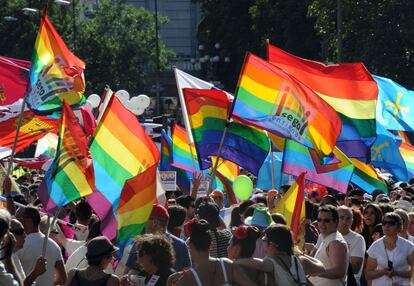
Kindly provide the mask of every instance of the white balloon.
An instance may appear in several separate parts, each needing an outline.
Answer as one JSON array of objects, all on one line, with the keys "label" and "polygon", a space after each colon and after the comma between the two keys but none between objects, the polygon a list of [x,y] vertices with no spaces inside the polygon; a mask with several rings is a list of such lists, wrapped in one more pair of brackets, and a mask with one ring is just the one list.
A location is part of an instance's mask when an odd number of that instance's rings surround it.
[{"label": "white balloon", "polygon": [[129,94],[126,90],[119,90],[115,93],[115,97],[116,95],[124,106],[127,106],[127,104],[129,100],[130,95]]},{"label": "white balloon", "polygon": [[131,110],[130,111],[136,115],[140,115],[144,113],[145,109],[139,108],[135,108]]},{"label": "white balloon", "polygon": [[92,94],[87,98],[87,102],[89,102],[91,107],[91,108],[95,108],[98,107],[101,100],[100,96],[96,94]]},{"label": "white balloon", "polygon": [[144,109],[148,107],[150,104],[150,99],[147,95],[143,94],[138,95],[137,97],[139,100],[140,104],[140,108],[144,108]]}]

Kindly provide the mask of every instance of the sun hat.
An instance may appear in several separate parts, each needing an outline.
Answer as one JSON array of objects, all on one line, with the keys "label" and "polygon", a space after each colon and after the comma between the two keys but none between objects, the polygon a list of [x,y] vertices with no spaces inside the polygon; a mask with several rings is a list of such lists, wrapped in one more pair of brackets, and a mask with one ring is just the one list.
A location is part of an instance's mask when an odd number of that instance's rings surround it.
[{"label": "sun hat", "polygon": [[246,218],[245,220],[245,224],[248,225],[252,225],[257,226],[262,228],[266,228],[272,224],[273,222],[271,215],[269,212],[267,207],[258,207],[254,209],[253,216],[251,216]]},{"label": "sun hat", "polygon": [[92,239],[87,243],[87,247],[86,258],[90,260],[96,260],[111,254],[119,250],[119,248],[114,246],[108,238],[104,236],[99,236]]}]

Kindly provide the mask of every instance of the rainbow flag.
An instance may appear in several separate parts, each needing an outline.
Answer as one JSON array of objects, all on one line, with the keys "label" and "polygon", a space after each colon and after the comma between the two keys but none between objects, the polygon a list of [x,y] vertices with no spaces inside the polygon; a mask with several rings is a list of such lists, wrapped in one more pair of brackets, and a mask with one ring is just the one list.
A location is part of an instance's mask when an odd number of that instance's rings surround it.
[{"label": "rainbow flag", "polygon": [[[220,158],[216,171],[215,175],[215,179],[213,183],[213,188],[218,189],[222,191],[224,195],[224,203],[226,207],[231,205],[239,203],[238,202],[232,188],[234,181],[240,173],[240,169],[238,165],[230,161]],[[213,167],[217,159],[215,156],[211,157]]]},{"label": "rainbow flag", "polygon": [[341,129],[341,121],[336,112],[325,102],[309,88],[279,68],[249,53],[245,60],[237,88],[233,114],[236,118],[240,118],[252,125],[284,137],[289,138],[313,148],[320,154],[329,155],[333,150]]},{"label": "rainbow flag", "polygon": [[14,104],[24,97],[25,92],[28,80],[27,79],[27,75],[29,70],[30,64],[28,61],[11,58],[0,56],[0,121],[3,121],[4,117],[2,107],[6,106],[6,107],[10,106]]},{"label": "rainbow flag", "polygon": [[[194,157],[195,162],[195,166],[192,161],[188,138],[186,132],[184,128],[175,123],[173,127],[172,134],[172,161],[171,165],[189,172],[200,171],[198,162],[197,153],[195,148],[192,143],[192,153]],[[194,171],[194,166],[196,169]]]},{"label": "rainbow flag", "polygon": [[176,171],[176,184],[183,193],[189,194],[191,190],[191,185],[192,173],[175,167],[171,166],[172,160],[172,140],[168,134],[163,130],[161,130],[161,158],[159,168],[160,171]]},{"label": "rainbow flag", "polygon": [[311,149],[292,140],[286,140],[282,166],[282,173],[298,176],[302,173],[305,173],[305,179],[334,189],[341,192],[346,193],[348,185],[353,173],[353,166],[351,162],[339,149],[335,147],[333,154],[320,160],[314,150]]},{"label": "rainbow flag", "polygon": [[305,206],[304,183],[305,175],[303,172],[292,185],[285,194],[272,211],[272,213],[280,213],[285,217],[287,224],[291,229],[294,241],[298,240],[301,229],[301,225],[305,219]]},{"label": "rainbow flag", "polygon": [[[201,169],[207,169],[211,164],[211,156],[217,155],[222,136],[226,125],[229,110],[231,103],[226,93],[219,90],[185,89],[183,91],[194,141],[198,156]],[[270,147],[268,137],[264,131],[254,127],[246,125],[239,121],[234,121],[229,124],[225,138],[222,147],[220,157],[235,163],[256,175],[267,156]]]},{"label": "rainbow flag", "polygon": [[[117,237],[120,243],[132,238],[127,236],[140,233],[146,220],[150,214],[157,188],[153,188],[152,167],[158,164],[160,155],[156,146],[147,135],[134,114],[125,108],[116,96],[112,96],[99,124],[91,141],[90,148],[94,161],[96,180],[95,184],[96,190],[92,195],[88,196],[88,200],[95,212],[101,220],[102,233],[110,239]],[[145,186],[138,182],[141,178],[145,182]]]},{"label": "rainbow flag", "polygon": [[399,149],[401,155],[405,163],[407,169],[409,173],[414,173],[414,148],[411,144],[407,136],[403,131],[399,131],[398,134],[402,139],[402,143],[400,144]]},{"label": "rainbow flag", "polygon": [[93,193],[95,182],[93,161],[88,146],[88,140],[70,106],[63,99],[63,107],[57,154],[54,161],[48,170],[40,187],[39,196],[44,208],[51,214],[56,215],[56,211],[60,208],[75,200]]},{"label": "rainbow flag", "polygon": [[351,182],[359,187],[366,192],[371,193],[375,190],[379,189],[385,193],[387,193],[387,186],[384,181],[380,178],[373,167],[362,162],[355,158],[351,158],[352,164],[354,165],[354,169],[352,177]]},{"label": "rainbow flag", "polygon": [[[369,159],[370,152],[369,147],[373,142],[376,135],[376,105],[378,93],[378,88],[376,82],[366,68],[362,63],[344,63],[327,66],[321,63],[300,58],[292,55],[276,47],[267,44],[268,61],[274,65],[285,71],[310,88],[338,112],[342,121],[342,131],[337,141],[346,141],[341,146],[337,144],[340,149],[349,157],[359,157],[362,155]],[[358,150],[364,147],[364,150]]]},{"label": "rainbow flag", "polygon": [[45,112],[54,110],[60,108],[64,99],[71,105],[78,104],[84,101],[85,82],[83,73],[85,68],[85,63],[74,55],[71,52],[53,26],[48,17],[45,9],[42,15],[40,25],[35,44],[30,71],[30,84],[26,93],[27,102],[30,108],[39,112]]}]

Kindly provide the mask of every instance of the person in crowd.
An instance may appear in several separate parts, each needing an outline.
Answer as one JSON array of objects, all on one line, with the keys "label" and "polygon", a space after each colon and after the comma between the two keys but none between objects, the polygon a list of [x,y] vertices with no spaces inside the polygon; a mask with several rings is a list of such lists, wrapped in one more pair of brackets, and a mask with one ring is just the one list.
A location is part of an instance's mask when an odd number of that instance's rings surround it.
[{"label": "person in crowd", "polygon": [[183,234],[183,226],[186,219],[186,212],[185,208],[179,205],[170,205],[167,210],[169,215],[169,219],[167,229],[168,232],[176,236],[177,237],[181,238],[185,237]]},{"label": "person in crowd", "polygon": [[9,213],[6,209],[0,208],[0,241],[1,245],[0,256],[0,285],[4,285],[17,286],[22,285],[23,279],[16,270],[15,265],[12,258],[12,253],[14,248],[15,242],[13,235],[9,232],[10,226],[10,222],[11,218]]},{"label": "person in crowd", "polygon": [[195,213],[195,205],[194,198],[188,195],[182,195],[177,198],[176,199],[176,203],[181,206],[186,210],[186,221],[190,220],[194,217]]},{"label": "person in crowd", "polygon": [[118,249],[109,240],[109,239],[103,236],[99,236],[94,238],[88,242],[87,247],[86,257],[88,264],[88,268],[82,269],[74,268],[69,271],[66,286],[90,286],[95,285],[118,286],[120,282],[119,278],[114,275],[105,273],[104,271],[112,261],[112,256]]},{"label": "person in crowd", "polygon": [[[181,239],[167,232],[167,228],[169,217],[168,211],[162,206],[158,204],[154,204],[154,205],[149,218],[145,226],[145,233],[150,234],[162,234],[171,239],[174,250],[175,258],[174,270],[179,271],[191,267],[191,263],[189,251],[185,242]],[[132,247],[123,274],[127,274],[131,269],[135,270],[139,270],[137,263],[136,255],[137,249],[137,243],[135,242]]]},{"label": "person in crowd", "polygon": [[176,273],[171,275],[168,280],[167,285],[185,286],[218,285],[238,285],[247,286],[256,284],[250,280],[240,268],[233,264],[231,260],[224,258],[217,259],[210,256],[210,251],[212,240],[210,233],[210,224],[205,220],[198,221],[194,221],[190,227],[191,229],[191,233],[188,242],[193,263],[193,267],[191,269]]},{"label": "person in crowd", "polygon": [[339,220],[338,226],[338,230],[342,235],[348,245],[349,251],[350,261],[350,265],[355,276],[355,280],[359,283],[362,272],[363,263],[366,249],[365,242],[364,238],[359,234],[351,230],[351,226],[353,222],[353,213],[352,209],[345,206],[341,206],[336,210],[338,210]]},{"label": "person in crowd", "polygon": [[[27,236],[24,243],[23,248],[19,250],[16,254],[18,257],[27,276],[35,267],[36,263],[38,263],[38,258],[42,256],[42,246],[46,237],[39,231],[40,218],[40,214],[37,208],[30,206],[25,206],[18,209],[16,213],[16,218],[20,221],[23,226]],[[47,238],[46,243],[46,251],[45,258],[47,262],[46,272],[38,277],[36,279],[36,284],[44,286],[53,285],[61,285],[65,283],[67,278],[60,247],[51,238]]]},{"label": "person in crowd", "polygon": [[75,229],[75,237],[76,239],[81,241],[85,241],[87,236],[87,227],[92,216],[92,209],[88,202],[85,200],[81,200],[76,204],[75,209],[75,215],[77,222],[76,220]]},{"label": "person in crowd", "polygon": [[335,198],[331,195],[326,195],[322,197],[320,204],[320,206],[331,205],[336,207],[338,204]]},{"label": "person in crowd", "polygon": [[227,229],[220,229],[221,224],[222,222],[219,215],[219,209],[217,205],[213,203],[209,202],[204,202],[198,207],[197,211],[197,215],[199,219],[203,219],[210,223],[211,230],[212,242],[211,244],[210,255],[216,258],[227,257],[227,247],[229,242],[231,238],[231,232]]},{"label": "person in crowd", "polygon": [[363,220],[363,216],[361,212],[361,210],[353,208],[352,209],[353,217],[353,221],[351,226],[351,230],[357,233],[361,234],[363,230],[364,225]]},{"label": "person in crowd", "polygon": [[398,235],[402,228],[402,221],[399,215],[393,211],[384,215],[382,222],[384,236],[373,243],[367,251],[368,255],[365,273],[366,280],[372,280],[372,286],[385,285],[393,285],[410,286],[410,279],[414,262],[414,244],[409,241],[402,238]]},{"label": "person in crowd", "polygon": [[331,205],[325,205],[327,206],[320,207],[317,220],[320,233],[317,244],[316,245],[312,252],[313,256],[322,262],[325,268],[324,272],[310,277],[309,280],[315,285],[327,286],[330,285],[334,286],[337,285],[345,285],[346,281],[347,270],[349,262],[349,253],[347,244],[345,240],[338,230],[339,217],[337,209]]},{"label": "person in crowd", "polygon": [[213,190],[210,194],[210,196],[213,200],[216,205],[218,206],[219,210],[223,209],[224,207],[224,195],[222,191],[218,190]]},{"label": "person in crowd", "polygon": [[346,205],[352,209],[361,210],[362,205],[364,198],[364,192],[361,190],[356,188],[354,189],[353,189],[347,194]]},{"label": "person in crowd", "polygon": [[175,260],[174,251],[170,240],[165,235],[156,235],[148,234],[140,236],[137,240],[137,253],[134,254],[137,256],[137,261],[141,269],[136,277],[135,275],[124,276],[120,285],[134,285],[134,280],[143,277],[145,281],[145,285],[149,285],[150,281],[152,286],[165,286],[167,282],[168,277],[176,271],[172,268]]},{"label": "person in crowd", "polygon": [[[251,226],[241,225],[243,226],[236,227],[232,229],[232,236],[227,250],[228,254],[228,258],[234,261],[241,258],[252,258],[256,247],[256,241],[261,238],[261,233],[259,229],[255,226]],[[263,278],[264,278],[263,274],[260,270],[244,267],[242,265],[242,269],[250,279],[260,285],[264,283]]]},{"label": "person in crowd", "polygon": [[236,264],[241,266],[248,267],[266,272],[266,285],[306,285],[306,278],[305,273],[299,258],[294,255],[294,244],[290,230],[286,225],[276,224],[268,227],[265,231],[265,236],[261,239],[265,242],[266,248],[266,256],[263,260],[255,258],[253,259],[239,259],[235,261]]},{"label": "person in crowd", "polygon": [[414,236],[414,212],[410,212],[408,213],[409,219],[409,223],[407,231],[408,231],[409,235]]},{"label": "person in crowd", "polygon": [[231,217],[229,225],[230,228],[235,227],[237,227],[243,224],[243,220],[242,222],[240,214],[240,210],[239,206],[235,206],[232,210],[231,213]]},{"label": "person in crowd", "polygon": [[401,217],[402,221],[402,226],[399,236],[408,240],[413,243],[414,243],[414,237],[412,236],[408,233],[409,219],[408,215],[406,211],[402,209],[398,209],[394,211],[396,213]]},{"label": "person in crowd", "polygon": [[380,239],[384,235],[383,230],[382,224],[380,223],[381,224],[377,224],[374,228],[372,236],[373,243],[374,242]]},{"label": "person in crowd", "polygon": [[382,212],[378,205],[374,204],[369,204],[364,208],[363,212],[363,216],[364,226],[363,230],[361,234],[364,238],[366,245],[367,249],[371,246],[372,242],[372,235],[374,227],[379,223],[381,223],[383,213]]}]

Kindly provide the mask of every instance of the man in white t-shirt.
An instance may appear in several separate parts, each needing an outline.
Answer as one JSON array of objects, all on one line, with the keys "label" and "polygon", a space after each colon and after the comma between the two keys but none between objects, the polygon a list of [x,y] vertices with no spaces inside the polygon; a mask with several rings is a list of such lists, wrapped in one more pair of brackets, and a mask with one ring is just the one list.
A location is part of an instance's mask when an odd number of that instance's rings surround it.
[{"label": "man in white t-shirt", "polygon": [[360,283],[360,280],[362,269],[366,248],[365,240],[364,240],[363,236],[351,230],[351,228],[353,221],[353,214],[351,209],[345,206],[339,206],[338,209],[339,219],[338,230],[346,241],[349,249],[350,261],[355,278],[358,284]]},{"label": "man in white t-shirt", "polygon": [[[45,237],[39,230],[40,218],[40,214],[38,209],[30,206],[22,207],[16,212],[16,217],[22,224],[26,232],[27,236],[22,249],[21,249],[16,253],[20,260],[23,268],[27,276],[31,272],[35,265],[38,257],[42,256],[42,250]],[[65,284],[67,278],[60,248],[52,239],[48,238],[47,240],[45,257],[47,261],[47,268],[45,273],[39,276],[36,280],[36,285],[49,286]]]}]

